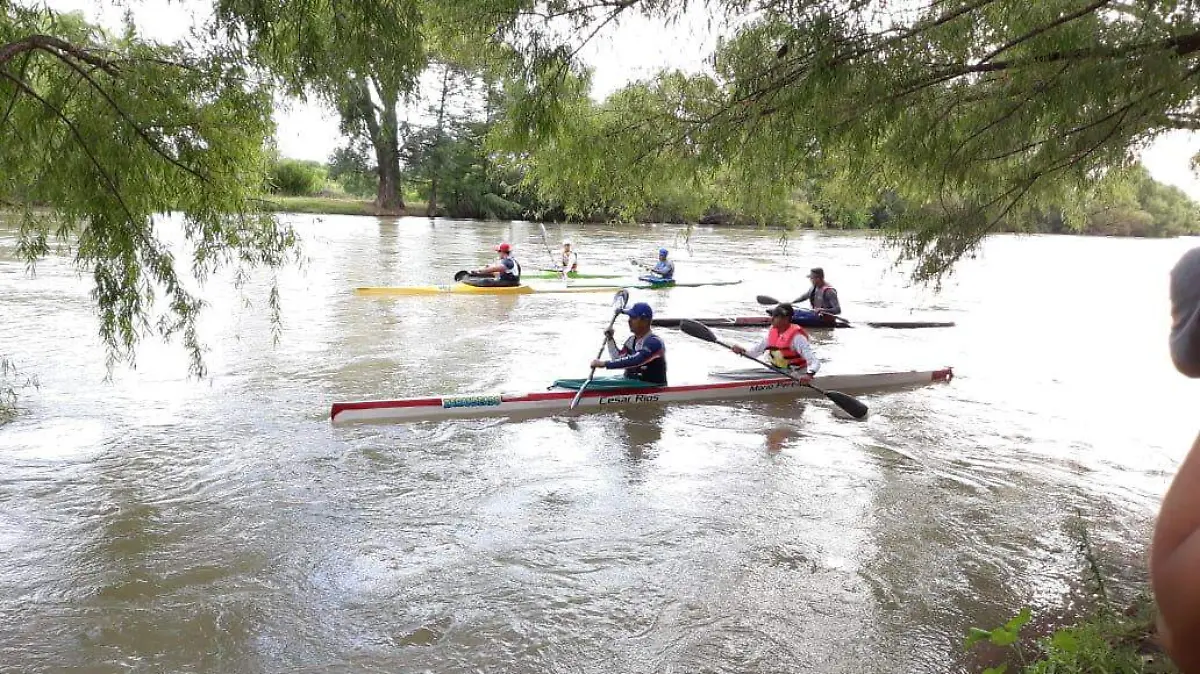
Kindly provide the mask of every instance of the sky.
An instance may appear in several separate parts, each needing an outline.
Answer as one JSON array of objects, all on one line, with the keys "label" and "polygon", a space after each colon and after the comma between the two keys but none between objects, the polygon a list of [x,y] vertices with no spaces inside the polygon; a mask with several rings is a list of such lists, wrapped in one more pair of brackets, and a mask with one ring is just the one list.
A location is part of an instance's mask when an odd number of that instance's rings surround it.
[{"label": "sky", "polygon": [[[594,69],[592,96],[599,100],[631,81],[648,77],[661,68],[697,70],[716,45],[716,34],[699,2],[678,23],[664,28],[659,22],[635,16],[624,17],[590,43],[579,55]],[[336,113],[318,103],[280,100],[274,116],[277,124],[276,141],[281,153],[287,157],[325,161],[342,142]],[[1200,200],[1200,177],[1190,167],[1191,158],[1200,152],[1200,132],[1174,131],[1161,136],[1142,152],[1141,159],[1153,177],[1162,182],[1180,187],[1195,199]],[[124,0],[141,34],[149,38],[166,42],[185,38],[190,28],[206,18],[210,4],[204,0]],[[43,0],[45,4],[58,11],[81,11],[90,21],[114,28],[119,26],[126,10],[103,0]]]}]

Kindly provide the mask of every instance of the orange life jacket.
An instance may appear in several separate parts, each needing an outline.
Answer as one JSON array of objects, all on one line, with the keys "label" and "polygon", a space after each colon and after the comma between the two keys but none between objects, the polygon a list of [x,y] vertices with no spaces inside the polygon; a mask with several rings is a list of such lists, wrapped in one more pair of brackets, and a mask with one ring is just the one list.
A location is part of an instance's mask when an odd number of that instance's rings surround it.
[{"label": "orange life jacket", "polygon": [[[807,362],[803,355],[792,348],[792,341],[797,334],[803,335],[805,339],[810,339],[808,334],[800,325],[792,324],[781,333],[774,326],[769,329],[767,340],[767,349],[772,355],[774,360],[782,359],[791,368],[803,369],[807,367]],[[777,353],[778,359],[774,358]]]}]

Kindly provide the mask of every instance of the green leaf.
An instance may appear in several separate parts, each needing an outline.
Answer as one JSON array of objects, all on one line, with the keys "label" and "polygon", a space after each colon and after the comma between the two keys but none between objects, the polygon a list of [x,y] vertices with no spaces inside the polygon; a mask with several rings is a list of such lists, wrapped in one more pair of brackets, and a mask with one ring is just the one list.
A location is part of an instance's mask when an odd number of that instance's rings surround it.
[{"label": "green leaf", "polygon": [[1074,635],[1066,630],[1059,630],[1052,637],[1050,643],[1052,648],[1067,653],[1074,653],[1078,651],[1079,646],[1078,641]]},{"label": "green leaf", "polygon": [[992,636],[992,632],[978,628],[973,627],[970,628],[964,644],[964,649],[967,650],[971,649],[978,642],[990,640]]},{"label": "green leaf", "polygon": [[999,646],[1009,646],[1017,641],[1019,635],[1017,631],[1012,631],[1005,628],[998,628],[991,633],[991,642]]},{"label": "green leaf", "polygon": [[1004,674],[1007,670],[1007,664],[1002,664],[995,667],[990,667],[984,670],[982,674]]},{"label": "green leaf", "polygon": [[1006,623],[1005,629],[1016,633],[1031,620],[1032,614],[1030,607],[1024,607],[1017,615]]}]

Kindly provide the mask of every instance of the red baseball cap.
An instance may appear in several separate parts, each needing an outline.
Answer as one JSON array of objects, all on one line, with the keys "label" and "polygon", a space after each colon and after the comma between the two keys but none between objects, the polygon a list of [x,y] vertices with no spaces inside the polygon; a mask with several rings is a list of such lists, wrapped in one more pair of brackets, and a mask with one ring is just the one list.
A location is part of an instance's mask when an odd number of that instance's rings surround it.
[{"label": "red baseball cap", "polygon": [[498,252],[510,252],[512,248],[511,248],[510,244],[506,243],[502,243],[494,249]]}]

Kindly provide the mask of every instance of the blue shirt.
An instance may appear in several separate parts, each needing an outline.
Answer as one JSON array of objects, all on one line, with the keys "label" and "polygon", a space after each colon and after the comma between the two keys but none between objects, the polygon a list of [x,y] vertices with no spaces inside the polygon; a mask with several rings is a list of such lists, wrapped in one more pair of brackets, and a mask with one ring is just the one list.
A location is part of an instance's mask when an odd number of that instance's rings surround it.
[{"label": "blue shirt", "polygon": [[668,279],[673,278],[675,267],[673,261],[664,260],[660,260],[653,269],[654,273]]}]

